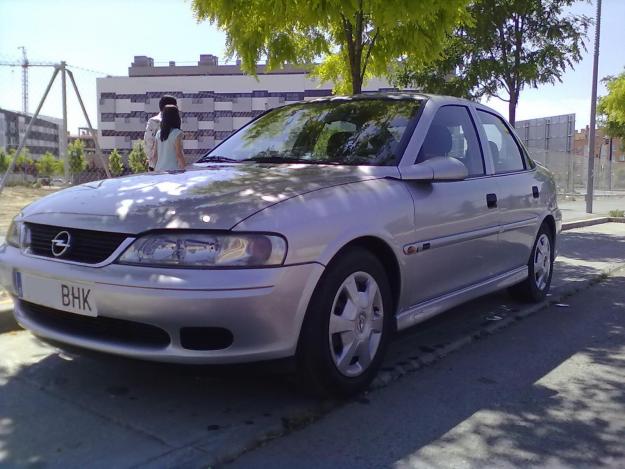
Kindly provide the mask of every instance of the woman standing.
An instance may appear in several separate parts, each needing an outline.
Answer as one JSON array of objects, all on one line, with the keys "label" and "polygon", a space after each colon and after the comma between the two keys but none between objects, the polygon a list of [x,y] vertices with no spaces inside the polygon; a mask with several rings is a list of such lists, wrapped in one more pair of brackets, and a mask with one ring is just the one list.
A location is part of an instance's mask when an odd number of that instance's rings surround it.
[{"label": "woman standing", "polygon": [[160,128],[156,135],[156,144],[154,148],[155,171],[164,171],[184,169],[186,165],[183,152],[183,133],[180,128],[181,126],[181,118],[177,107],[173,105],[166,105],[163,110]]}]

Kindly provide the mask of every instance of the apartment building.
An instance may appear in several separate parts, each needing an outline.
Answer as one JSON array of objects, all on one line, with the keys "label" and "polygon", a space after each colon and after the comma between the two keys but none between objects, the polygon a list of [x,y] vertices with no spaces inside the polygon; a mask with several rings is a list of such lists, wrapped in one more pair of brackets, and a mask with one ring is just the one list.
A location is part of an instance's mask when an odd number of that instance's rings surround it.
[{"label": "apartment building", "polygon": [[[331,83],[319,83],[301,68],[291,67],[276,71],[267,71],[264,65],[258,65],[258,77],[243,74],[239,64],[220,65],[216,56],[202,54],[196,65],[178,65],[174,62],[164,65],[155,65],[152,58],[144,56],[135,56],[126,76],[106,77],[97,79],[98,109],[98,127],[103,151],[131,149],[133,141],[142,139],[147,119],[158,112],[158,102],[163,93],[176,96],[181,113],[185,154],[192,160],[211,149],[236,130],[267,109],[289,103],[331,95]],[[375,79],[366,84],[365,91],[387,91],[392,89],[385,80]]]}]

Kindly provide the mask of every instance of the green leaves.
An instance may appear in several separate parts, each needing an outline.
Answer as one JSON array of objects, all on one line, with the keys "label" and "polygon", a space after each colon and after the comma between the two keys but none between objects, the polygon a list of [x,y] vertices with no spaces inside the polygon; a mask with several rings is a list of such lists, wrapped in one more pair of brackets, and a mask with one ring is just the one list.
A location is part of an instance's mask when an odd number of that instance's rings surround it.
[{"label": "green leaves", "polygon": [[625,138],[625,71],[615,77],[608,77],[603,80],[606,84],[608,91],[607,95],[599,98],[597,111],[601,116],[601,123],[605,126],[607,135],[611,137],[618,137]]},{"label": "green leaves", "polygon": [[113,149],[109,156],[109,161],[108,161],[110,173],[114,177],[120,176],[122,173],[124,168],[121,156],[117,149]]},{"label": "green leaves", "polygon": [[84,143],[80,139],[76,139],[68,145],[67,149],[68,159],[68,163],[69,173],[72,175],[76,175],[84,171],[86,167],[86,163],[84,155]]},{"label": "green leaves", "polygon": [[132,149],[128,156],[128,163],[133,173],[142,173],[148,171],[148,161],[147,156],[145,152],[143,143],[142,141],[138,141],[133,144]]},{"label": "green leaves", "polygon": [[472,20],[466,21],[446,40],[444,53],[430,66],[424,66],[407,58],[395,71],[395,83],[404,86],[416,86],[426,91],[475,98],[485,95],[499,98],[510,103],[509,120],[514,124],[516,107],[520,93],[525,86],[536,87],[542,84],[560,82],[564,72],[581,60],[581,54],[585,47],[586,34],[591,21],[587,16],[567,14],[565,10],[578,0],[476,0],[467,8]]},{"label": "green leaves", "polygon": [[35,162],[37,173],[41,176],[46,177],[50,177],[56,174],[63,174],[64,166],[62,161],[57,159],[52,153],[46,152],[40,159]]},{"label": "green leaves", "polygon": [[465,7],[470,0],[298,0],[193,0],[192,8],[198,21],[209,21],[225,31],[227,36],[227,51],[230,57],[240,56],[244,72],[255,75],[257,63],[265,59],[270,70],[289,64],[308,66],[318,63],[314,74],[320,79],[334,82],[336,91],[359,93],[367,76],[386,76],[391,66],[399,59],[408,57],[416,63],[423,64],[434,59],[446,36],[466,15]]}]

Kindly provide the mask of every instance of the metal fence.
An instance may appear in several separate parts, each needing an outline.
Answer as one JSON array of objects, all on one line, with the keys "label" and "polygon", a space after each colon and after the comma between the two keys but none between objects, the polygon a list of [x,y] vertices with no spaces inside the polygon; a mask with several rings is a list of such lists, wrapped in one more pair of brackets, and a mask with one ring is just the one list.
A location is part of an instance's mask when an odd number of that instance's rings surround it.
[{"label": "metal fence", "polygon": [[[552,171],[555,177],[559,194],[586,194],[588,161],[587,156],[577,155],[571,152],[564,152],[549,150],[529,148],[529,152],[534,160]],[[594,190],[601,193],[614,192],[616,196],[619,191],[625,191],[625,161],[610,160],[606,157],[595,158],[594,171]]]}]

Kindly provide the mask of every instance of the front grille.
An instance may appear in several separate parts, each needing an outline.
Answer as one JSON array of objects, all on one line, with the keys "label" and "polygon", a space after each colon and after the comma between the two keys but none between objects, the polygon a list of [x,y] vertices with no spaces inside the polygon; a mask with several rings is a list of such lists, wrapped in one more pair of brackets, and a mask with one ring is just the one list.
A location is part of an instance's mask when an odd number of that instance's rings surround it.
[{"label": "front grille", "polygon": [[25,315],[40,324],[53,330],[84,338],[100,340],[115,344],[148,347],[153,348],[162,348],[170,345],[170,338],[168,333],[159,327],[137,322],[101,316],[97,317],[89,317],[50,308],[21,300],[20,305]]},{"label": "front grille", "polygon": [[[27,227],[30,232],[30,243],[29,252],[36,255],[91,264],[95,264],[103,261],[111,255],[128,236],[127,234],[70,228],[39,224],[27,223]],[[54,256],[52,249],[52,240],[62,231],[67,231],[70,236],[70,247],[60,256]]]}]

